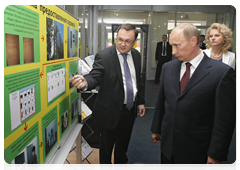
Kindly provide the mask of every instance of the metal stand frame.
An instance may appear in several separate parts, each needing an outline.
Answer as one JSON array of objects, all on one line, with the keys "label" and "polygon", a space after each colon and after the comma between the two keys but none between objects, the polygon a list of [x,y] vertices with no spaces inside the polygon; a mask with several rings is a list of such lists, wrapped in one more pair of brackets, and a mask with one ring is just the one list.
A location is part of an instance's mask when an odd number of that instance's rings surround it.
[{"label": "metal stand frame", "polygon": [[[76,146],[71,149],[69,153],[69,155],[72,151],[76,151],[77,155],[77,163],[80,164],[82,163],[81,152],[81,134],[80,132],[76,140]],[[87,126],[90,129],[91,133],[86,137],[84,138],[86,139],[90,137],[94,132],[91,127],[90,127],[86,121],[86,120],[90,118],[92,116],[90,116],[88,117],[83,120],[81,120],[81,122],[82,124]],[[81,97],[81,93],[79,93],[79,111],[81,114],[81,102],[82,98]],[[94,94],[92,91],[91,94],[84,102],[86,103]],[[85,160],[90,164],[91,164],[90,162],[86,157],[83,161]],[[71,163],[66,159],[66,160],[68,163],[69,164]],[[90,155],[89,153],[88,157]],[[79,153],[78,151],[79,148]]]}]

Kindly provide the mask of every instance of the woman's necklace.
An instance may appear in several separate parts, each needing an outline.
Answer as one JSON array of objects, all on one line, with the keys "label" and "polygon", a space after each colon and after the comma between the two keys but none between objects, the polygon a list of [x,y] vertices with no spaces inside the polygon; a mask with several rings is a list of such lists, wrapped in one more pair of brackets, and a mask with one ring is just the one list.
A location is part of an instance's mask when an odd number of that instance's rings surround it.
[{"label": "woman's necklace", "polygon": [[222,54],[221,52],[220,55],[216,57],[216,56],[213,55],[213,53],[211,53],[214,58],[220,58]]}]

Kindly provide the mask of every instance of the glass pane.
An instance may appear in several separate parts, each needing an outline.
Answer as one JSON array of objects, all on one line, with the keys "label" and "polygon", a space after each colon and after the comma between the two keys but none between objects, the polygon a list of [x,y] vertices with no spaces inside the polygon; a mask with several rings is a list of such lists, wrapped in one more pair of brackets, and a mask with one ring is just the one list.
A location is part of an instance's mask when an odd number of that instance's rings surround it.
[{"label": "glass pane", "polygon": [[83,7],[85,6],[81,5],[78,5],[78,12],[79,26],[79,57],[82,58],[84,54],[83,55],[82,48],[83,48],[82,45],[82,38],[81,40],[82,36],[82,32],[83,18],[84,17],[83,14]]},{"label": "glass pane", "polygon": [[[107,27],[107,36],[104,36],[108,38],[106,46],[108,47],[112,45],[112,35],[111,24],[119,24],[130,23],[134,25],[150,24],[150,20],[151,16],[149,16],[149,12],[137,11],[103,11],[103,22],[105,25],[109,25]],[[141,37],[139,33],[138,40],[138,44],[134,46],[139,49],[140,52],[140,39]],[[101,9],[99,9],[99,22],[101,22],[101,18],[102,14]],[[116,42],[116,33],[114,33],[114,42]],[[101,26],[99,23],[99,29],[97,30],[101,30]],[[103,32],[104,31],[99,31],[99,34],[102,34]],[[106,40],[102,40],[100,41],[104,41]],[[99,40],[99,44],[100,46],[100,42]],[[101,35],[98,36],[101,37]]]},{"label": "glass pane", "polygon": [[65,10],[69,12],[73,17],[74,15],[74,5],[65,5]]},{"label": "glass pane", "polygon": [[[156,12],[154,12],[153,15],[152,32],[152,48],[151,59],[152,57],[151,63],[151,67],[156,67],[155,55],[157,44],[157,43],[162,41],[162,37],[165,33],[167,36],[168,30],[169,24],[168,26],[169,15],[168,13]],[[173,24],[170,28],[171,30],[174,26],[174,22],[173,20]]]},{"label": "glass pane", "polygon": [[88,5],[86,5],[85,8],[85,53],[84,57],[88,56],[88,52],[89,54],[88,49],[88,15],[89,17]]},{"label": "glass pane", "polygon": [[134,25],[135,24],[148,24],[148,16],[149,12],[144,12],[126,11],[104,11],[103,18],[103,22],[107,24],[117,24],[130,23]]},{"label": "glass pane", "polygon": [[229,27],[230,14],[228,12],[226,15],[225,25]]}]

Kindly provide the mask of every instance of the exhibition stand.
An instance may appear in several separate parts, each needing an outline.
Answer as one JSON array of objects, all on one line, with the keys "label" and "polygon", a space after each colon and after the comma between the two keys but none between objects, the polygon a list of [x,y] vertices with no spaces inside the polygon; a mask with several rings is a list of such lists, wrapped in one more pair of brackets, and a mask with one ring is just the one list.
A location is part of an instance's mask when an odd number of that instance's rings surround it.
[{"label": "exhibition stand", "polygon": [[79,73],[79,35],[79,20],[58,6],[52,5],[9,5],[4,10],[4,158],[6,163],[11,164],[63,164],[74,142],[76,142],[77,163],[81,163],[81,129],[83,125],[80,119],[81,111],[80,94],[77,93],[77,89],[69,83],[70,74],[74,75]]},{"label": "exhibition stand", "polygon": [[53,5],[9,5],[4,10],[4,158],[6,163],[11,164],[63,164],[69,153],[74,149],[76,153],[76,161],[78,164],[87,158],[92,151],[91,148],[81,135],[81,131],[84,124],[91,117],[92,111],[82,99],[81,95],[73,85],[68,80],[76,74],[85,74],[86,69],[89,69],[88,64],[80,65],[79,52],[79,20],[60,7]]}]

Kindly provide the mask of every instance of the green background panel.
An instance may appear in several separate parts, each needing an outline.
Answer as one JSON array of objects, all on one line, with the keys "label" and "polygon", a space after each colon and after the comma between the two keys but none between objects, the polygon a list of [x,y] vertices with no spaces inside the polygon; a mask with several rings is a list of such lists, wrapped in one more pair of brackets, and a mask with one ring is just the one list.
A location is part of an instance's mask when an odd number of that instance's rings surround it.
[{"label": "green background panel", "polygon": [[[43,156],[44,164],[45,162],[51,154],[55,147],[57,146],[58,142],[58,135],[57,137],[58,131],[57,133],[58,129],[57,112],[58,114],[57,106],[55,106],[52,110],[47,113],[42,119],[42,126],[43,150]],[[55,142],[52,146],[51,143],[52,142],[51,139],[52,135],[54,135],[55,140],[56,138],[56,144]],[[47,129],[47,133],[46,135],[46,131]],[[53,133],[52,131],[53,128]]]},{"label": "green background panel", "polygon": [[7,163],[11,164],[11,161],[19,155],[19,153],[23,151],[23,149],[27,147],[32,140],[36,137],[37,137],[37,146],[35,146],[37,151],[37,159],[39,164],[40,162],[40,158],[39,141],[39,134],[38,123],[37,123],[30,128],[21,136],[16,140],[7,148],[4,150],[4,154],[5,160]]},{"label": "green background panel", "polygon": [[5,49],[4,58],[4,67],[8,66],[7,65],[7,63],[6,56],[7,58],[6,49],[6,45],[5,34],[9,34],[18,35],[19,37],[19,47],[20,61],[20,65],[24,64],[24,60],[23,41],[23,37],[29,38],[33,38],[34,42],[34,62],[40,62],[40,43],[39,22],[39,14],[31,10],[19,5],[10,5],[5,8],[4,13],[4,51]]},{"label": "green background panel", "polygon": [[[69,96],[66,97],[66,98],[59,103],[59,112],[60,118],[59,116],[60,120],[60,138],[64,137],[63,136],[66,132],[69,127],[70,122],[69,119],[69,114],[70,116],[69,109]],[[68,112],[68,116],[67,120],[68,118],[68,123],[66,128],[62,134],[62,116],[64,116],[64,114],[67,110]]]},{"label": "green background panel", "polygon": [[[5,138],[10,135],[13,131],[17,129],[17,128],[12,131],[11,128],[11,120],[10,101],[9,94],[20,90],[32,85],[35,85],[35,106],[36,111],[28,120],[32,118],[35,115],[41,111],[41,107],[40,88],[40,78],[39,73],[40,75],[40,70],[39,68],[31,70],[4,76],[4,138]],[[22,124],[26,122],[27,120],[25,120]],[[20,126],[19,124],[18,128]]]}]

